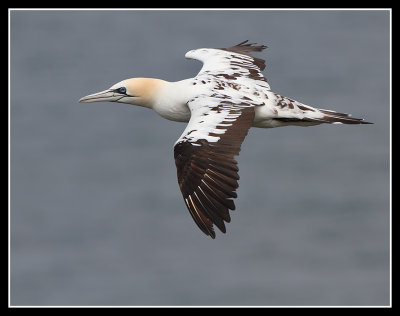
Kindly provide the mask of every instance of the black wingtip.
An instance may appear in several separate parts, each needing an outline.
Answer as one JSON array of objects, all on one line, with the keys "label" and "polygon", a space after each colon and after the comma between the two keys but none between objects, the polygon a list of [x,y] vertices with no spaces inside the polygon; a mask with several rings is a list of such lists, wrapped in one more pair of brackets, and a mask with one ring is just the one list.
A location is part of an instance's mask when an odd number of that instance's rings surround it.
[{"label": "black wingtip", "polygon": [[250,41],[246,40],[242,42],[231,47],[234,48],[245,48],[245,50],[252,51],[261,51],[269,47],[265,45],[259,45],[256,43],[247,43]]}]

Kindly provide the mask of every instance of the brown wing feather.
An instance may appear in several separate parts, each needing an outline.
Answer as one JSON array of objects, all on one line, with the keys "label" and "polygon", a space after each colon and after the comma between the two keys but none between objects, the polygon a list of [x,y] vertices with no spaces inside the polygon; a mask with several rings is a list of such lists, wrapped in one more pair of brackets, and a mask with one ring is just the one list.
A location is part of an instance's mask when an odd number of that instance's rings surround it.
[{"label": "brown wing feather", "polygon": [[196,224],[205,234],[215,238],[214,223],[222,232],[226,232],[224,221],[230,222],[229,210],[234,210],[235,206],[232,199],[237,196],[235,191],[238,187],[238,181],[239,177],[238,172],[237,162],[233,157],[239,154],[241,145],[254,119],[254,107],[247,107],[229,111],[232,113],[240,114],[235,121],[220,122],[231,124],[223,134],[216,134],[210,133],[209,136],[218,136],[219,140],[213,143],[209,142],[205,139],[199,139],[194,142],[186,141],[182,141],[177,143],[174,148],[174,154],[177,170],[178,182],[187,207]]},{"label": "brown wing feather", "polygon": [[228,48],[221,48],[224,50],[231,51],[237,53],[246,55],[252,57],[254,61],[253,62],[256,66],[260,68],[260,70],[264,70],[265,68],[265,60],[261,59],[262,58],[257,58],[251,55],[251,52],[258,52],[268,48],[267,46],[263,45],[257,45],[253,43],[248,43],[248,40],[247,40]]}]

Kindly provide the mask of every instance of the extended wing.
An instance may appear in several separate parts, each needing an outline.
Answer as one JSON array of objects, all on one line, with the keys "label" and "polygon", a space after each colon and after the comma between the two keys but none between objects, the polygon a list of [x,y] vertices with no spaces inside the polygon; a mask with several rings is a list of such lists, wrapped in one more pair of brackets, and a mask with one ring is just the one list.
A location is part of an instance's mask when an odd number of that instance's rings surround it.
[{"label": "extended wing", "polygon": [[224,222],[230,222],[229,210],[234,210],[235,206],[232,199],[237,197],[236,192],[239,177],[237,163],[234,157],[239,154],[241,145],[254,119],[254,107],[250,104],[241,101],[235,102],[228,96],[222,94],[218,96],[201,96],[192,100],[188,104],[191,111],[191,118],[181,137],[177,141],[174,148],[174,154],[177,170],[178,182],[187,207],[196,224],[205,234],[215,238],[214,223],[224,234],[226,230]]},{"label": "extended wing", "polygon": [[268,89],[270,89],[266,79],[261,72],[265,67],[265,62],[263,59],[252,56],[250,52],[256,52],[264,49],[268,46],[260,45],[250,44],[245,41],[234,46],[227,48],[214,49],[212,48],[204,48],[192,50],[186,53],[185,57],[203,62],[203,66],[197,77],[206,75],[210,75],[217,79],[228,80],[242,84],[249,80],[256,80],[257,82],[251,81],[252,84],[256,84]]}]

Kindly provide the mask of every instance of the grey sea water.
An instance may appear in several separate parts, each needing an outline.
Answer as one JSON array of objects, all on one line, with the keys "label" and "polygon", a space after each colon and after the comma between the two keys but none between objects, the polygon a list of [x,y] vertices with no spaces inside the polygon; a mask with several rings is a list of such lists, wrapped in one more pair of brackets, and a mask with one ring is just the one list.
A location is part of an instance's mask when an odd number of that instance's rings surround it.
[{"label": "grey sea water", "polygon": [[[259,11],[120,11],[12,10],[10,16],[10,304],[14,306],[40,305],[85,306],[161,306],[243,306],[347,305],[382,306],[390,304],[390,184],[389,180],[390,64],[390,11]],[[117,103],[76,103],[82,96],[102,90],[123,79],[134,77],[154,77],[175,81],[195,76],[202,64],[183,58],[188,50],[203,47],[227,47],[247,39],[270,47],[256,56],[266,59],[266,75],[273,91],[312,106],[350,113],[376,124],[359,126],[331,125],[250,130],[238,158],[241,178],[236,207],[225,234],[218,232],[215,240],[205,236],[195,225],[186,209],[178,187],[172,147],[186,125],[164,120],[150,110]]]}]

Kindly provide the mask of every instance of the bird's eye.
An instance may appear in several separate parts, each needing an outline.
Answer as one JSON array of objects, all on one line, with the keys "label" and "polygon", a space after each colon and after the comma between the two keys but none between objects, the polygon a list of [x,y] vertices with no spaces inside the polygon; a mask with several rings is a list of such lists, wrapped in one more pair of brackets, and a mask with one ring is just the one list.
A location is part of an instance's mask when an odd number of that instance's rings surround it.
[{"label": "bird's eye", "polygon": [[118,92],[122,94],[126,94],[126,88],[124,87],[120,87],[118,90]]}]

